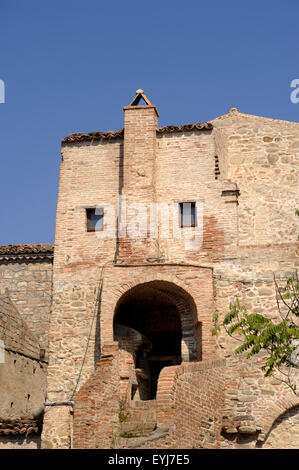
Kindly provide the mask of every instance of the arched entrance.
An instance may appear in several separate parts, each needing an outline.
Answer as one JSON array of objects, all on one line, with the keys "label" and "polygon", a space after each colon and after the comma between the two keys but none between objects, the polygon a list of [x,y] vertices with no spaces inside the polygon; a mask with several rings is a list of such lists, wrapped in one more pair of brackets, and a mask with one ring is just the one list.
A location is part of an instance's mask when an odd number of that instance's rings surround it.
[{"label": "arched entrance", "polygon": [[298,405],[286,411],[276,419],[271,429],[263,446],[263,448],[269,448],[276,449],[274,448],[289,449],[298,449],[299,435],[299,405]]},{"label": "arched entrance", "polygon": [[131,353],[137,377],[136,384],[132,383],[131,399],[137,390],[141,399],[154,399],[156,395],[158,378],[161,371],[164,367],[179,364],[183,361],[195,361],[200,359],[197,318],[195,304],[191,296],[181,288],[174,284],[166,281],[151,281],[137,286],[124,293],[117,304],[114,317],[114,340],[118,340],[120,349],[125,349]]}]

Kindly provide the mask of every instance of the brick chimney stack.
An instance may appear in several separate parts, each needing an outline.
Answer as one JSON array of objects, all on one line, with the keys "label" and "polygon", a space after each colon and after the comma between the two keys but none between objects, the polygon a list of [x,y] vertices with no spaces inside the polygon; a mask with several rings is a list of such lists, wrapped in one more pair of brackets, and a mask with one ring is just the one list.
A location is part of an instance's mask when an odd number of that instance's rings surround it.
[{"label": "brick chimney stack", "polygon": [[[119,240],[119,247],[118,258],[138,258],[157,257],[157,240],[150,236],[150,224],[149,217],[151,204],[155,202],[155,171],[156,149],[156,131],[158,124],[158,112],[156,106],[151,104],[142,90],[136,90],[136,96],[130,105],[124,107],[124,140],[123,163],[123,177],[121,197],[122,215],[121,223],[122,227]],[[124,205],[127,205],[126,218],[124,221]],[[137,105],[142,98],[146,104],[143,105]],[[144,233],[140,235],[140,228]],[[124,231],[125,225],[127,230]]]}]

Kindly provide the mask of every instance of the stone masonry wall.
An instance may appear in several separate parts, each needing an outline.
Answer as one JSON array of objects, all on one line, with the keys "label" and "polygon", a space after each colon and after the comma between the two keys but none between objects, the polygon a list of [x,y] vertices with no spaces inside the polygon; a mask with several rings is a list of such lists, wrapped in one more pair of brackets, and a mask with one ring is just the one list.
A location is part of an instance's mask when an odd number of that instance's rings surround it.
[{"label": "stone masonry wall", "polygon": [[0,397],[0,419],[5,420],[10,420],[27,417],[37,417],[43,412],[46,390],[46,369],[45,364],[24,356],[10,351],[5,351],[5,363],[0,365],[0,378],[1,382]]},{"label": "stone masonry wall", "polygon": [[[196,268],[181,266],[132,266],[128,268],[107,265],[104,270],[82,266],[76,268],[61,270],[59,277],[65,281],[64,288],[57,290],[54,299],[53,319],[52,323],[51,336],[50,360],[48,368],[48,382],[47,401],[68,401],[72,395],[84,357],[84,365],[80,379],[79,386],[83,386],[93,372],[96,364],[100,357],[100,353],[106,345],[113,343],[113,317],[118,301],[123,293],[136,285],[153,281],[166,281],[178,286],[186,291],[194,299],[197,309],[197,317],[194,321],[194,328],[199,321],[202,325],[201,333],[202,337],[202,355],[203,359],[215,358],[215,339],[211,333],[213,326],[212,320],[213,302],[212,274],[210,268]],[[51,413],[47,410],[47,419],[44,423],[44,432],[47,437],[50,433],[49,428],[54,427],[55,417],[51,421]],[[96,301],[101,273],[103,277],[103,288],[100,305]],[[91,323],[92,327],[87,354],[84,356],[90,331]],[[60,438],[56,429],[56,440]]]},{"label": "stone masonry wall", "polygon": [[[139,158],[140,171],[134,172],[135,161],[128,158],[124,163],[132,167],[123,168],[126,142],[118,134],[114,140],[93,141],[63,144],[57,216],[53,281],[53,304],[50,333],[50,360],[48,380],[48,401],[67,400],[71,396],[84,356],[91,326],[91,334],[80,385],[86,383],[92,375],[105,345],[113,342],[113,315],[118,301],[123,293],[140,283],[161,280],[165,280],[179,286],[192,296],[197,308],[198,322],[202,324],[202,360],[212,360],[220,356],[225,357],[227,365],[223,439],[219,445],[223,447],[257,444],[282,412],[296,405],[284,386],[263,377],[257,361],[253,364],[233,356],[234,342],[222,331],[217,340],[212,336],[214,307],[221,320],[227,311],[230,302],[237,294],[250,310],[277,316],[273,286],[273,273],[283,279],[297,267],[296,250],[297,233],[295,211],[298,206],[296,167],[299,145],[298,124],[245,115],[233,109],[230,113],[213,121],[214,130],[177,132],[157,134],[155,143],[151,132],[151,162],[144,170],[155,175],[142,174],[142,152],[133,153]],[[136,263],[134,247],[127,243],[125,256],[118,258],[119,246],[112,229],[106,239],[104,233],[86,232],[86,208],[111,204],[116,209],[114,214],[104,214],[104,229],[119,215],[119,194],[124,188],[139,200],[149,191],[149,202],[156,201],[170,206],[185,201],[196,201],[203,212],[198,212],[198,220],[203,223],[202,237],[196,250],[183,240],[163,235],[162,221],[159,221],[156,245],[158,256],[154,261],[146,258],[152,256],[152,243],[141,243],[143,254]],[[51,419],[49,414],[48,426],[53,427],[55,418]],[[99,286],[103,286],[100,302],[98,298]],[[134,145],[138,145],[138,135],[134,133]],[[216,156],[220,170],[215,174]],[[142,110],[138,110],[138,119],[142,121]],[[130,175],[131,181],[125,181],[126,175]],[[269,413],[270,405],[274,403],[273,411]],[[142,123],[137,122],[142,133]],[[146,189],[141,185],[146,180]]]},{"label": "stone masonry wall", "polygon": [[298,449],[299,423],[299,406],[292,408],[281,415],[275,422],[263,446],[265,448],[273,448],[294,449]]},{"label": "stone masonry wall", "polygon": [[24,437],[20,437],[0,436],[0,449],[39,449],[41,444],[40,443],[40,435],[38,436],[33,435],[33,436]]},{"label": "stone masonry wall", "polygon": [[41,348],[48,349],[48,335],[52,297],[52,260],[46,259],[27,260],[23,259],[4,259],[0,257],[0,288],[2,292],[7,289],[10,297],[15,304],[26,323],[37,339]]},{"label": "stone masonry wall", "polygon": [[299,124],[295,123],[242,114],[237,111],[233,111],[228,114],[212,121],[217,131],[226,136],[227,146],[226,150],[227,168],[226,177],[237,183],[240,192],[238,212],[239,226],[239,246],[294,243],[296,239],[297,225],[295,210],[298,204],[298,177],[299,147]]},{"label": "stone masonry wall", "polygon": [[8,296],[0,296],[0,337],[4,345],[4,361],[0,363],[0,448],[28,448],[37,446],[41,428],[41,417],[43,412],[46,389],[46,363],[40,360],[40,348],[38,342],[29,329]]},{"label": "stone masonry wall", "polygon": [[[83,266],[73,271],[66,269],[58,276],[65,282],[64,288],[56,291],[51,334],[52,339],[50,351],[51,355],[48,370],[48,401],[68,400],[72,393],[79,373],[92,319],[94,318],[88,349],[81,378],[81,385],[87,379],[94,369],[95,363],[100,358],[100,352],[105,345],[113,342],[113,318],[117,303],[121,295],[137,285],[153,281],[165,281],[178,286],[189,294],[194,299],[197,310],[197,317],[194,321],[194,328],[201,322],[202,359],[214,358],[215,354],[215,339],[211,333],[213,326],[212,318],[213,314],[213,295],[212,274],[210,268],[205,268],[182,266],[133,266],[129,268],[106,265],[104,272],[99,268],[87,269]],[[100,306],[96,303],[97,291],[100,281],[101,272],[103,276],[103,287]],[[57,308],[57,319],[54,323],[54,316]]]},{"label": "stone masonry wall", "polygon": [[[230,301],[238,297],[241,303],[246,306],[249,312],[264,314],[272,319],[279,318],[277,306],[274,279],[274,274],[281,285],[299,267],[297,238],[298,228],[298,219],[295,215],[295,210],[298,206],[298,188],[297,171],[299,156],[299,124],[292,123],[239,113],[235,108],[230,113],[213,121],[215,134],[220,142],[227,142],[225,151],[219,147],[219,158],[224,176],[236,182],[240,191],[238,210],[238,222],[239,240],[235,258],[218,263],[214,268],[214,278],[216,309],[220,323],[228,311]],[[224,440],[221,446],[246,447],[263,446],[264,439],[275,419],[297,403],[296,398],[290,390],[274,377],[265,378],[261,369],[263,359],[261,355],[250,360],[245,360],[245,354],[235,357],[234,350],[240,343],[231,338],[222,330],[218,338],[219,347],[227,365],[226,388],[226,403],[224,411]],[[299,437],[294,428],[294,438],[299,443]],[[281,441],[283,447],[287,444]]]},{"label": "stone masonry wall", "polygon": [[[233,355],[235,349],[240,343],[227,335],[222,329],[217,340],[223,355],[226,359],[227,368],[226,375],[226,398],[224,410],[224,428],[227,441],[222,443],[223,447],[233,445],[237,447],[252,447],[262,444],[271,425],[279,415],[298,402],[293,392],[278,379],[285,378],[279,374],[265,378],[261,368],[264,364],[263,355],[261,354],[249,360],[245,358],[246,353],[237,356]],[[273,274],[266,274],[267,260],[260,258],[259,262],[251,265],[241,273],[237,271],[223,271],[215,277],[216,299],[216,310],[221,322],[228,311],[230,301],[239,298],[241,304],[247,306],[248,312],[261,313],[275,320],[278,315]],[[278,283],[282,286],[286,279],[278,278]],[[299,436],[294,429],[294,439],[298,441]],[[286,274],[283,270],[275,274]],[[292,373],[295,381],[296,381],[296,374]],[[256,271],[252,273],[254,266]]]},{"label": "stone masonry wall", "polygon": [[7,294],[0,296],[0,338],[4,343],[5,350],[13,351],[38,360],[40,359],[40,350],[38,342],[19,313]]}]

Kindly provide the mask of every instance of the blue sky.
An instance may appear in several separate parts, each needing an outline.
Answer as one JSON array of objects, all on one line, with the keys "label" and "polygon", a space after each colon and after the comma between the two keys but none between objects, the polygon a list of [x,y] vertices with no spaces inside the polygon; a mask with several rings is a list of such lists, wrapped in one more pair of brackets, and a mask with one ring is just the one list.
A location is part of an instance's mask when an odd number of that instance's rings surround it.
[{"label": "blue sky", "polygon": [[123,126],[123,106],[129,104],[138,88],[143,88],[152,103],[157,105],[160,116],[160,125],[207,121],[227,112],[230,107],[237,107],[242,112],[299,122],[299,105],[290,102],[290,82],[299,77],[299,3],[295,0],[270,0],[243,2],[239,0],[189,1],[164,0],[147,2],[138,1],[53,0],[49,2],[40,1],[0,0],[0,79],[5,82],[6,102],[0,105],[0,148],[1,166],[0,245],[23,243],[53,242],[60,159],[60,139],[72,132],[118,129]]}]

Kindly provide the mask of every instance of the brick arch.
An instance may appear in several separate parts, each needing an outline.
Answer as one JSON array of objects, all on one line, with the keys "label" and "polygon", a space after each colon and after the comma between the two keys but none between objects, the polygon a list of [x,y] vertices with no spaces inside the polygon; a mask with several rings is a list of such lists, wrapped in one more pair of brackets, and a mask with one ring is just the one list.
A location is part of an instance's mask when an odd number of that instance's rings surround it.
[{"label": "brick arch", "polygon": [[[297,414],[299,414],[299,404],[296,405],[288,409],[276,418],[269,431],[263,443],[266,448],[297,448],[299,424],[297,420]],[[285,431],[281,433],[283,427]],[[292,422],[292,420],[296,415],[296,417]],[[283,441],[281,435],[283,435]],[[287,434],[287,440],[286,437],[286,432]]]},{"label": "brick arch", "polygon": [[113,320],[120,304],[129,296],[133,294],[135,290],[142,289],[143,286],[161,292],[165,296],[169,298],[175,306],[179,314],[182,331],[182,359],[185,361],[196,361],[200,359],[201,355],[201,345],[199,341],[198,326],[197,318],[198,318],[196,305],[192,295],[185,289],[185,286],[180,286],[184,283],[178,281],[176,277],[172,275],[172,278],[175,278],[175,282],[169,280],[165,280],[165,275],[161,279],[157,275],[153,276],[147,276],[146,279],[141,279],[137,282],[125,283],[117,290],[118,294],[122,293],[115,304],[113,311]]},{"label": "brick arch", "polygon": [[[193,298],[196,298],[196,292],[193,292],[185,282],[180,279],[173,273],[147,272],[149,273],[138,273],[135,278],[121,282],[116,285],[110,285],[107,288],[104,278],[104,287],[101,301],[100,314],[100,336],[101,352],[105,344],[113,342],[113,322],[117,304],[122,295],[138,285],[153,281],[163,281],[171,283],[179,287]],[[195,318],[194,321],[195,326],[200,327],[199,318]],[[198,334],[200,337],[200,328],[198,328]]]},{"label": "brick arch", "polygon": [[175,275],[174,274],[168,275],[157,273],[149,273],[146,275],[140,276],[136,279],[129,281],[124,282],[115,288],[111,290],[110,294],[111,301],[114,306],[113,311],[115,311],[116,306],[121,296],[131,289],[138,286],[138,285],[147,283],[153,281],[162,281],[172,283],[179,287],[192,297],[194,296],[186,284]]},{"label": "brick arch", "polygon": [[284,414],[288,411],[295,407],[299,405],[299,398],[290,390],[286,390],[284,395],[279,398],[275,401],[270,404],[265,410],[262,416],[260,421],[262,429],[262,432],[265,436],[265,441],[271,432],[276,421]]}]

